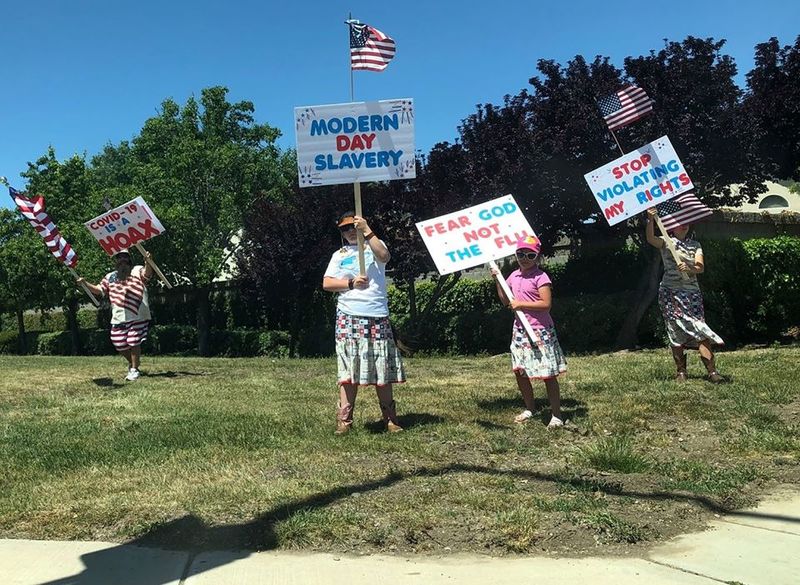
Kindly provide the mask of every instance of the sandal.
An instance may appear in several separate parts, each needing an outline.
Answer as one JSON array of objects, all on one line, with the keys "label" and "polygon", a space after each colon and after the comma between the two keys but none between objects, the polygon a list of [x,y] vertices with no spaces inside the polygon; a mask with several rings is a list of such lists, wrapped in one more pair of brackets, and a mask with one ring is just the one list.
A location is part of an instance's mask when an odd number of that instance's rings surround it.
[{"label": "sandal", "polygon": [[534,415],[531,411],[526,409],[521,413],[514,418],[514,422],[518,424],[522,424],[527,422]]},{"label": "sandal", "polygon": [[556,416],[552,416],[550,421],[548,425],[547,424],[547,429],[550,430],[557,428],[563,427],[564,425],[564,421]]},{"label": "sandal", "polygon": [[721,383],[725,380],[724,379],[715,369],[714,371],[708,373],[708,379],[713,383]]},{"label": "sandal", "polygon": [[688,380],[688,376],[686,372],[684,371],[678,371],[676,375],[675,380],[679,382],[685,382]]}]

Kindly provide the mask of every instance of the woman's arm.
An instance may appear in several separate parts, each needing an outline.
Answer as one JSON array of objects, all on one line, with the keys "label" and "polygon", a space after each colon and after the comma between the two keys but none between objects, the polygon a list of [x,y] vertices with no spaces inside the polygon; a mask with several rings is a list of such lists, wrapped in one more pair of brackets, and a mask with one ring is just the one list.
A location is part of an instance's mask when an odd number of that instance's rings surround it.
[{"label": "woman's arm", "polygon": [[376,236],[363,217],[355,216],[354,221],[356,228],[361,231],[366,242],[376,259],[380,262],[384,264],[388,263],[390,259],[390,254],[385,244]]},{"label": "woman's arm", "polygon": [[655,235],[654,227],[655,221],[655,217],[657,212],[655,208],[649,208],[647,211],[646,238],[648,243],[657,248],[662,248],[665,244],[663,240]]},{"label": "woman's arm", "polygon": [[98,296],[103,296],[103,292],[101,288],[97,285],[92,284],[87,281],[84,278],[80,277],[75,281],[79,286],[83,285],[87,287],[92,293]]},{"label": "woman's arm", "polygon": [[526,310],[549,311],[552,306],[552,292],[550,283],[539,287],[538,289],[540,300],[538,301],[519,301],[515,300],[510,302],[509,307],[513,310]]},{"label": "woman's arm", "polygon": [[327,276],[324,276],[323,281],[323,290],[330,292],[346,292],[355,289],[365,289],[368,285],[368,278],[365,276],[357,276],[350,278],[339,278]]}]

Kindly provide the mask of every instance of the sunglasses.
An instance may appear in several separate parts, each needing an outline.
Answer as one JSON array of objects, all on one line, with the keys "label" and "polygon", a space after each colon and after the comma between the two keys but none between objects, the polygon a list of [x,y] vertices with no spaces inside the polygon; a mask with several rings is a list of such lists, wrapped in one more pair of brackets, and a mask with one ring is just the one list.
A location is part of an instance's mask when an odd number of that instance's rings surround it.
[{"label": "sunglasses", "polygon": [[528,253],[520,251],[516,251],[516,257],[520,259],[525,258],[529,260],[534,260],[538,257],[538,253],[534,252],[530,252]]},{"label": "sunglasses", "polygon": [[349,225],[342,226],[338,229],[343,233],[347,232],[351,230],[355,230],[355,225],[353,224],[347,224]]}]

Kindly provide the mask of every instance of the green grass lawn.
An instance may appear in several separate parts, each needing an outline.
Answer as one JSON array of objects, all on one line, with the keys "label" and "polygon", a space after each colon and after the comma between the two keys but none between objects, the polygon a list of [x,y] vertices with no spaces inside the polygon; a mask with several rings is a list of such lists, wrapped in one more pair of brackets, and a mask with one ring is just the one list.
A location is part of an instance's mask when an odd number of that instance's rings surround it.
[{"label": "green grass lawn", "polygon": [[335,360],[216,359],[145,357],[140,380],[127,384],[120,358],[0,357],[0,537],[114,540],[186,548],[296,548],[350,552],[428,552],[463,551],[503,553],[603,554],[627,552],[701,525],[714,513],[752,503],[777,483],[800,481],[800,347],[722,353],[718,365],[731,382],[715,386],[703,380],[698,356],[690,355],[690,382],[676,385],[668,350],[571,358],[561,390],[568,428],[548,433],[542,385],[536,386],[538,414],[524,427],[511,422],[522,406],[507,357],[417,358],[406,360],[410,382],[395,389],[404,434],[383,434],[373,389],[361,389],[353,433],[334,437]]}]

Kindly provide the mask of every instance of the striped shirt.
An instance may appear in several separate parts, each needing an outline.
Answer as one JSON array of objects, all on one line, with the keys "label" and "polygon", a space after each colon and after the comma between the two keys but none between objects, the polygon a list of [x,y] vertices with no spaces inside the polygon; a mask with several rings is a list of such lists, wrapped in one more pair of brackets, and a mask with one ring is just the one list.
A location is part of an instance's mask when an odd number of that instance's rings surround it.
[{"label": "striped shirt", "polygon": [[103,279],[100,284],[103,294],[109,298],[112,310],[111,325],[136,321],[146,321],[151,319],[146,285],[149,279],[144,276],[144,266],[138,265],[133,267],[130,277],[123,280],[119,279],[116,271],[108,273]]}]

